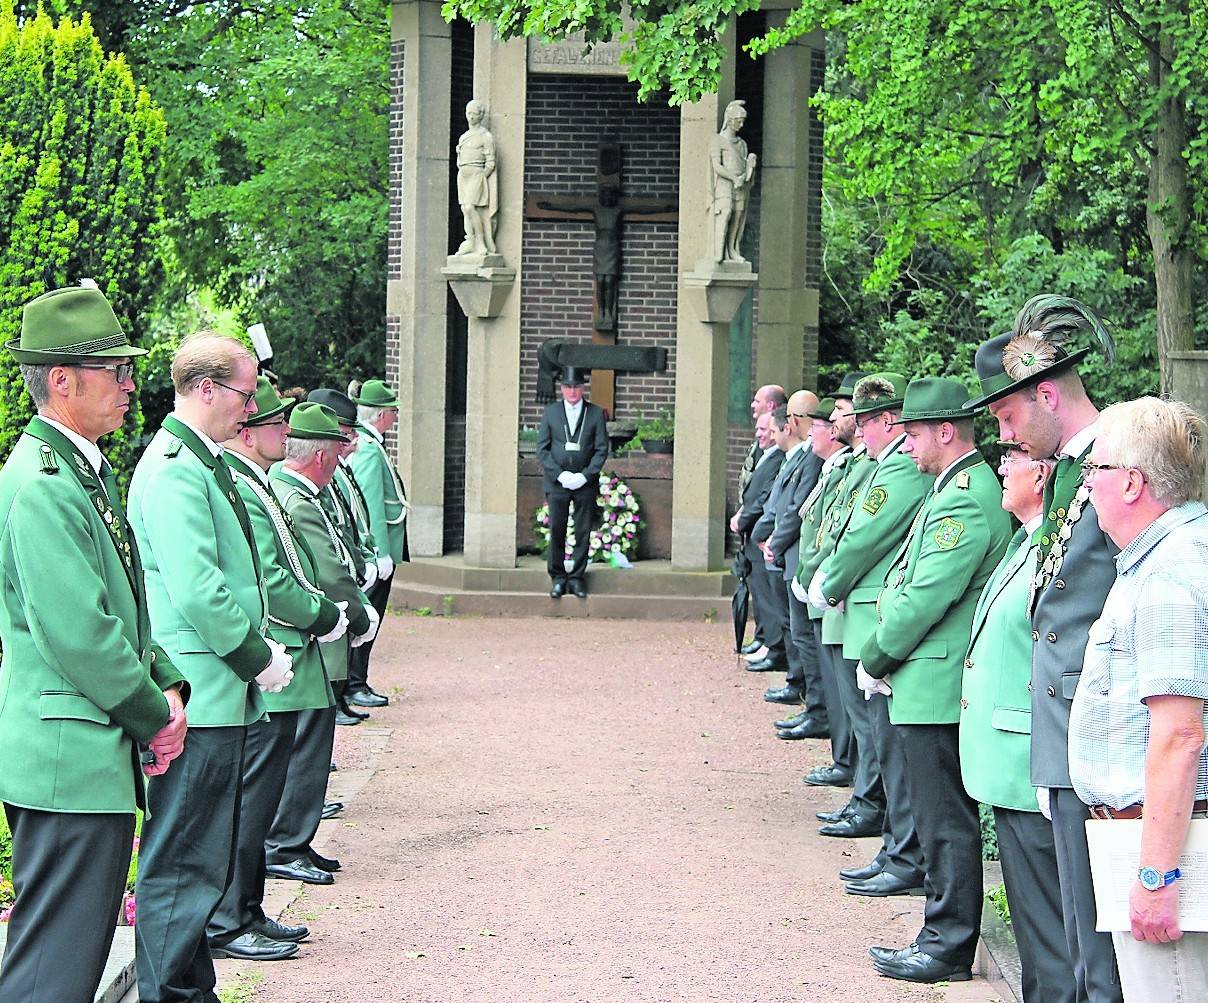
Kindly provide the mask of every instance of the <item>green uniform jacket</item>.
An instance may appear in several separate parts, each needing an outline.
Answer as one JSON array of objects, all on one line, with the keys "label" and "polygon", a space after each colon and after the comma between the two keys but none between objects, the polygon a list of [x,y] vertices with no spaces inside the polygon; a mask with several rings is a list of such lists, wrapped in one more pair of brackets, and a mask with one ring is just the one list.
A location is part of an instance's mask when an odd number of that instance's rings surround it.
[{"label": "green uniform jacket", "polygon": [[[818,569],[833,552],[837,542],[849,523],[857,501],[863,498],[869,482],[876,471],[876,462],[868,453],[866,447],[861,443],[854,449],[845,466],[845,475],[835,490],[835,495],[824,519],[821,548],[826,554],[810,570],[810,582]],[[822,616],[821,643],[831,645],[843,645],[847,622],[845,610],[836,606],[828,606]]]},{"label": "green uniform jacket", "polygon": [[370,603],[357,584],[355,565],[357,559],[331,522],[313,489],[282,465],[276,465],[270,473],[270,482],[281,505],[292,521],[295,530],[311,549],[315,563],[316,582],[330,601],[348,601],[349,632],[338,640],[321,645],[323,659],[330,680],[339,681],[347,678],[350,637],[364,633],[368,629],[370,621],[365,609]]},{"label": "green uniform jacket", "polygon": [[[838,489],[845,479],[845,469],[851,457],[850,449],[845,446],[834,456],[834,462],[819,479],[801,507],[801,527],[798,565],[794,577],[804,588],[808,588],[817,567],[833,548],[833,539],[824,530],[826,518],[840,494]],[[810,619],[821,619],[824,612],[807,603],[806,607]]]},{"label": "green uniform jacket", "polygon": [[144,782],[135,742],[146,742],[168,722],[168,704],[161,690],[184,682],[169,660],[151,646],[137,550],[130,540],[113,480],[107,495],[84,456],[58,430],[34,417],[0,472],[0,565],[5,579],[0,615],[0,636],[3,646],[0,681],[0,800],[22,807],[54,812],[131,813],[144,805]]},{"label": "green uniform jacket", "polygon": [[376,552],[366,547],[359,533],[351,512],[336,487],[333,481],[323,488],[318,497],[323,510],[350,552],[356,556],[356,577],[359,586],[364,589],[369,579],[368,564],[376,562]]},{"label": "green uniform jacket", "polygon": [[378,549],[388,554],[396,564],[408,559],[405,529],[407,507],[405,491],[401,480],[383,445],[380,437],[375,430],[363,428],[358,430],[361,445],[348,458],[357,481],[362,490],[369,515],[371,533]]},{"label": "green uniform jacket", "polygon": [[365,553],[374,557],[380,553],[372,533],[367,504],[363,493],[346,459],[341,459],[334,474],[332,484],[345,503],[345,508],[351,517],[361,548]]},{"label": "green uniform jacket", "polygon": [[870,676],[889,679],[893,691],[889,699],[890,721],[895,724],[956,724],[959,720],[963,664],[978,596],[1002,555],[1011,536],[1010,516],[1001,508],[1001,484],[979,453],[974,452],[945,473],[929,494],[914,521],[904,546],[895,555],[876,606],[880,620],[858,654]]},{"label": "green uniform jacket", "polygon": [[267,622],[267,608],[258,557],[251,541],[246,512],[230,478],[230,471],[185,425],[170,415],[144,452],[132,477],[129,500],[131,524],[143,559],[152,635],[191,684],[192,695],[188,710],[188,727],[244,726],[264,717],[265,705],[254,679],[268,664],[271,653],[263,637]]},{"label": "green uniform jacket", "polygon": [[1034,565],[1033,547],[1020,530],[981,594],[974,615],[970,645],[964,667],[959,736],[959,748],[962,779],[970,797],[990,805],[1025,811],[1038,811],[1030,776],[1031,691],[1030,686],[1032,651],[1031,624],[1028,611],[1029,586]]},{"label": "green uniform jacket", "polygon": [[821,565],[825,575],[822,591],[830,606],[845,603],[846,624],[843,635],[843,656],[849,659],[859,658],[861,649],[877,625],[876,602],[888,571],[909,529],[910,523],[934,483],[934,479],[920,473],[910,457],[900,452],[902,435],[887,450],[880,460],[869,460],[875,465],[867,488],[852,508],[849,520],[839,536],[832,554]]},{"label": "green uniform jacket", "polygon": [[332,631],[339,619],[339,610],[315,584],[317,579],[313,557],[307,545],[297,537],[269,485],[262,481],[248,460],[229,451],[225,457],[235,477],[236,486],[248,510],[263,572],[268,601],[269,636],[286,647],[293,660],[294,679],[279,693],[264,693],[264,700],[270,712],[321,709],[332,705],[333,699],[316,636]]}]

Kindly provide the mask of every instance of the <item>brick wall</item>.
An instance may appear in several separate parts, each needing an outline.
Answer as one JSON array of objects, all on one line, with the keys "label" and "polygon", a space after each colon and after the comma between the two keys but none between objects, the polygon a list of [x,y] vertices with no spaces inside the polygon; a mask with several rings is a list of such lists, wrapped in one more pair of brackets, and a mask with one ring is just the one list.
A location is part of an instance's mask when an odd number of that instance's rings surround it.
[{"label": "brick wall", "polygon": [[[623,195],[651,195],[675,201],[678,196],[679,112],[657,95],[641,106],[636,101],[637,86],[619,78],[533,75],[528,80],[525,163],[525,192],[581,194],[594,199],[598,148],[601,139],[615,137],[623,146]],[[525,220],[523,251],[520,425],[537,425],[543,407],[536,401],[537,355],[541,343],[552,336],[591,342],[593,223],[573,220]],[[673,223],[645,223],[628,219],[623,226],[618,344],[660,345],[668,349],[668,370],[658,374],[618,374],[616,380],[616,417],[636,418],[674,403],[674,366],[677,226]]]}]

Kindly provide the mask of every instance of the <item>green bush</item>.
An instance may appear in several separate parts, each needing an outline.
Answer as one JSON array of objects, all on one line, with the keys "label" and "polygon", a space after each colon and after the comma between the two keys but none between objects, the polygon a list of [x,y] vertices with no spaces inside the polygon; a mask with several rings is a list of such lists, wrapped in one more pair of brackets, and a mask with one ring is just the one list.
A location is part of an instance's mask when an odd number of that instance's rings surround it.
[{"label": "green bush", "polygon": [[998,843],[995,822],[992,808],[984,804],[979,804],[979,813],[981,832],[982,859],[988,861],[994,861],[999,859]]},{"label": "green bush", "polygon": [[13,898],[12,875],[12,842],[4,814],[0,811],[0,909],[10,905]]}]

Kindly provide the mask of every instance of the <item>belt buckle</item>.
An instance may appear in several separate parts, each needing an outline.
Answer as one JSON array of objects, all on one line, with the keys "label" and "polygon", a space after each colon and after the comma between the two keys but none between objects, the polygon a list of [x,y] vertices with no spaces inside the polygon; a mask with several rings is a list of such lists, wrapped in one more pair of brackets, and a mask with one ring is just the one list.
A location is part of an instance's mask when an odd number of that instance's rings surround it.
[{"label": "belt buckle", "polygon": [[1110,820],[1114,818],[1110,808],[1104,805],[1095,805],[1089,807],[1090,815],[1094,818],[1104,820]]}]

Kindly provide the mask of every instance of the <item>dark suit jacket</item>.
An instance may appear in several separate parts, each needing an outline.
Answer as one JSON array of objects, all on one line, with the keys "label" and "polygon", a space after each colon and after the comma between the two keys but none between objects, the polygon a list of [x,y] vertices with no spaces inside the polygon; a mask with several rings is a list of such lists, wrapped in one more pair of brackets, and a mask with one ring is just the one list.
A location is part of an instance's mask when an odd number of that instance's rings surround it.
[{"label": "dark suit jacket", "polygon": [[[822,464],[822,459],[806,446],[782,467],[762,518],[753,535],[756,540],[766,540],[775,556],[775,566],[782,569],[786,580],[792,579],[798,564],[801,523],[800,510],[817,481]],[[765,520],[770,522],[769,532],[764,532]]]},{"label": "dark suit jacket", "polygon": [[545,493],[558,486],[558,476],[565,471],[584,473],[590,485],[599,474],[608,455],[609,444],[604,413],[602,409],[585,400],[580,418],[580,429],[571,429],[571,439],[578,442],[581,447],[576,451],[567,451],[567,425],[564,403],[560,400],[547,406],[544,410],[538,436],[537,455],[544,472],[543,484]]},{"label": "dark suit jacket", "polygon": [[746,485],[740,500],[740,509],[737,520],[738,530],[743,537],[747,538],[764,511],[764,507],[774,484],[785,455],[777,450],[765,460],[757,462],[755,469]]}]

